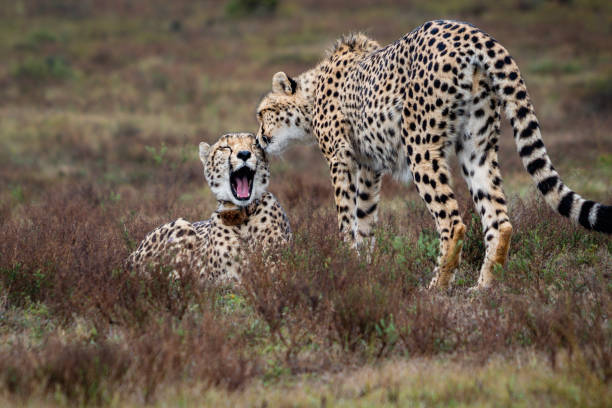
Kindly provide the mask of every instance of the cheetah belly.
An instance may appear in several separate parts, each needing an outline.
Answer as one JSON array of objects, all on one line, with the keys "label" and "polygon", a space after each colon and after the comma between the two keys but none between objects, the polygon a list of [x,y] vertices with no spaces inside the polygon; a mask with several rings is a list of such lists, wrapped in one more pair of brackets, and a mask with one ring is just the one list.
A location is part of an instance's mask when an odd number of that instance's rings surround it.
[{"label": "cheetah belly", "polygon": [[351,141],[353,150],[356,158],[359,163],[370,168],[375,171],[392,174],[394,178],[408,184],[412,179],[412,174],[407,164],[405,148],[401,145],[401,113],[403,98],[399,95],[382,94],[368,97],[362,88],[368,85],[357,84],[353,87],[346,86],[347,92],[355,92],[347,98],[351,102],[343,104],[343,111],[352,127]]}]

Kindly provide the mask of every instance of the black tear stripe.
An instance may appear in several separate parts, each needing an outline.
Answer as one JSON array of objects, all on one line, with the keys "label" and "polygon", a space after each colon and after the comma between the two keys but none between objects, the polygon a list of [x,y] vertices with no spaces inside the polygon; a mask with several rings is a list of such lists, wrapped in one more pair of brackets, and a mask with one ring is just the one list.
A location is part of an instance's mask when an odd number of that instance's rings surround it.
[{"label": "black tear stripe", "polygon": [[584,202],[581,208],[579,218],[579,223],[584,227],[588,229],[593,229],[589,221],[589,217],[590,211],[595,204],[595,202],[590,200]]},{"label": "black tear stripe", "polygon": [[558,211],[562,216],[567,217],[569,218],[572,209],[575,193],[570,191],[570,192],[565,195],[560,202],[558,207]]},{"label": "black tear stripe", "polygon": [[559,180],[560,179],[556,176],[551,176],[547,178],[538,183],[538,188],[541,192],[543,195],[547,195],[557,184]]}]

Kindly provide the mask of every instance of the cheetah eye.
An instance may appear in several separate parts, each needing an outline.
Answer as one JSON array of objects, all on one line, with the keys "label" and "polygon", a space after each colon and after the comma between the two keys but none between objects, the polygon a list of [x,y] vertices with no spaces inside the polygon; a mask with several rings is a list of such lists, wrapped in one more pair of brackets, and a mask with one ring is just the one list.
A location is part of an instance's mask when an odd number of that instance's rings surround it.
[{"label": "cheetah eye", "polygon": [[268,109],[263,109],[257,113],[257,117],[259,121],[263,121],[264,120],[264,116]]}]

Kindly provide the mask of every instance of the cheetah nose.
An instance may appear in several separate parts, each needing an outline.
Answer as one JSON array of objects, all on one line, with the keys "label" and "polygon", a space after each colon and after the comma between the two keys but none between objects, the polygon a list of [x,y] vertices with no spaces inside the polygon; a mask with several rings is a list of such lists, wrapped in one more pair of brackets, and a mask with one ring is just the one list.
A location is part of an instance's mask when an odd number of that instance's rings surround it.
[{"label": "cheetah nose", "polygon": [[242,160],[245,161],[249,159],[251,155],[251,152],[249,151],[244,150],[238,152],[237,157]]}]

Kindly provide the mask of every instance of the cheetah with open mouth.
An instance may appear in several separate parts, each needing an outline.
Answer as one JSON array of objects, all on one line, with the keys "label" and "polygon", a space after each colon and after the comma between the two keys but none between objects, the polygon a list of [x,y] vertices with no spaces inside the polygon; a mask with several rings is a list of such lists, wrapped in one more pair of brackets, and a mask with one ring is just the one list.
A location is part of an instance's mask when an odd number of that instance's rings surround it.
[{"label": "cheetah with open mouth", "polygon": [[144,271],[149,267],[154,267],[170,256],[173,265],[185,264],[197,272],[201,278],[218,282],[239,281],[249,251],[256,248],[269,249],[285,244],[291,240],[292,235],[287,216],[275,197],[267,189],[269,182],[269,164],[266,154],[257,144],[254,135],[247,133],[231,133],[222,136],[212,147],[202,142],[199,147],[199,156],[204,166],[205,177],[218,202],[218,208],[208,220],[193,223],[181,218],[161,226],[150,232],[126,261],[126,269]]}]

